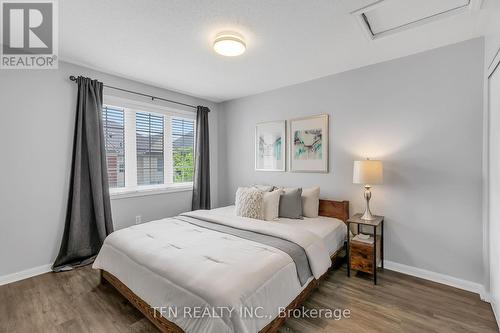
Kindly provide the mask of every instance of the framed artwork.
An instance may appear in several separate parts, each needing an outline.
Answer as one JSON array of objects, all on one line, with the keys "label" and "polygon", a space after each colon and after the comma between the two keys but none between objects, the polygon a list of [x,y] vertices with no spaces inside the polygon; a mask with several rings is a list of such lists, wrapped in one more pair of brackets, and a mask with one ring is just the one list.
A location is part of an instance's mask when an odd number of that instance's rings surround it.
[{"label": "framed artwork", "polygon": [[289,121],[289,167],[291,172],[315,172],[328,173],[328,162],[329,158],[328,154],[329,132],[329,114],[320,115],[303,118],[293,119]]},{"label": "framed artwork", "polygon": [[286,121],[274,121],[270,122],[260,123],[256,125],[255,136],[255,170],[260,171],[285,171],[286,159],[285,160],[286,152],[285,154],[286,147],[285,143],[286,137]]}]

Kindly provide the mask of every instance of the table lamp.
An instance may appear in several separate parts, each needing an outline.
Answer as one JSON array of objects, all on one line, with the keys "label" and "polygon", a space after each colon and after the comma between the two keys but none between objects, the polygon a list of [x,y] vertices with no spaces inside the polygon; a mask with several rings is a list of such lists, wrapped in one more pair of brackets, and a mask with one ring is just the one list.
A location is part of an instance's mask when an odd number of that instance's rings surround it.
[{"label": "table lamp", "polygon": [[366,206],[365,211],[361,219],[368,220],[374,220],[375,218],[372,214],[369,207],[369,201],[371,198],[371,193],[370,189],[372,185],[381,184],[383,180],[383,169],[382,162],[378,160],[372,160],[369,159],[361,161],[354,161],[353,174],[353,184],[362,184],[365,188],[364,197],[366,201]]}]

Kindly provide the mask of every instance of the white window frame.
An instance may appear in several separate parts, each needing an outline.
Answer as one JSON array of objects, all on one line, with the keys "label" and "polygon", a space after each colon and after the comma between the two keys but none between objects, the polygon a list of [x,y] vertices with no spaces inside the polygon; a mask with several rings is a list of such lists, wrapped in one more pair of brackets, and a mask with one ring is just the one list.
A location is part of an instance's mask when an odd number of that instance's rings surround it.
[{"label": "white window frame", "polygon": [[[179,183],[173,183],[172,147],[171,136],[171,117],[180,118],[196,121],[196,114],[193,112],[176,109],[156,104],[142,102],[111,95],[103,95],[103,104],[124,109],[125,125],[125,187],[119,188],[109,188],[111,199],[116,199],[166,193],[187,191],[191,191],[193,187],[193,182]],[[136,112],[148,112],[165,116],[164,121],[164,184],[152,185],[137,185],[137,158],[135,118]]]}]

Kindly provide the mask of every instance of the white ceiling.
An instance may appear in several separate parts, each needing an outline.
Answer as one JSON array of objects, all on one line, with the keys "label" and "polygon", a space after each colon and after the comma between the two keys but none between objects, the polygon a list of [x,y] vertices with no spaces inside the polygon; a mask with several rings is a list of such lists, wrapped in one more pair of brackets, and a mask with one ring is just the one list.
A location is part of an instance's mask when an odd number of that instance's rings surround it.
[{"label": "white ceiling", "polygon": [[[250,95],[403,56],[484,35],[491,14],[489,3],[499,0],[485,0],[481,10],[470,10],[373,41],[368,39],[354,16],[349,13],[375,1],[371,0],[232,0],[140,0],[59,0],[60,22],[60,59],[165,88],[182,92],[214,101],[222,101]],[[243,56],[232,58],[223,57],[213,52],[211,45],[215,34],[227,30],[234,30],[244,35],[247,42],[247,51]]]}]

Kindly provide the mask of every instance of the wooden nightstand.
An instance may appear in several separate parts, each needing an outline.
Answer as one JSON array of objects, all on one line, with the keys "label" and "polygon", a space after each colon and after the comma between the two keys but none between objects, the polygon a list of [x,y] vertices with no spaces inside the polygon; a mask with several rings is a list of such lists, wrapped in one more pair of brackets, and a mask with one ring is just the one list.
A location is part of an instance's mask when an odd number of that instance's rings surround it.
[{"label": "wooden nightstand", "polygon": [[[375,216],[376,220],[365,220],[361,219],[362,214],[356,214],[347,220],[348,233],[347,242],[347,273],[349,277],[351,269],[360,271],[374,275],[373,276],[374,285],[377,283],[377,269],[379,262],[383,270],[383,254],[384,216]],[[349,232],[351,224],[357,224],[357,232],[359,235],[360,225],[368,226],[373,228],[373,232],[371,234],[375,240],[372,244],[366,243],[360,241],[352,240]],[[377,228],[380,227],[380,235],[377,234]]]}]

